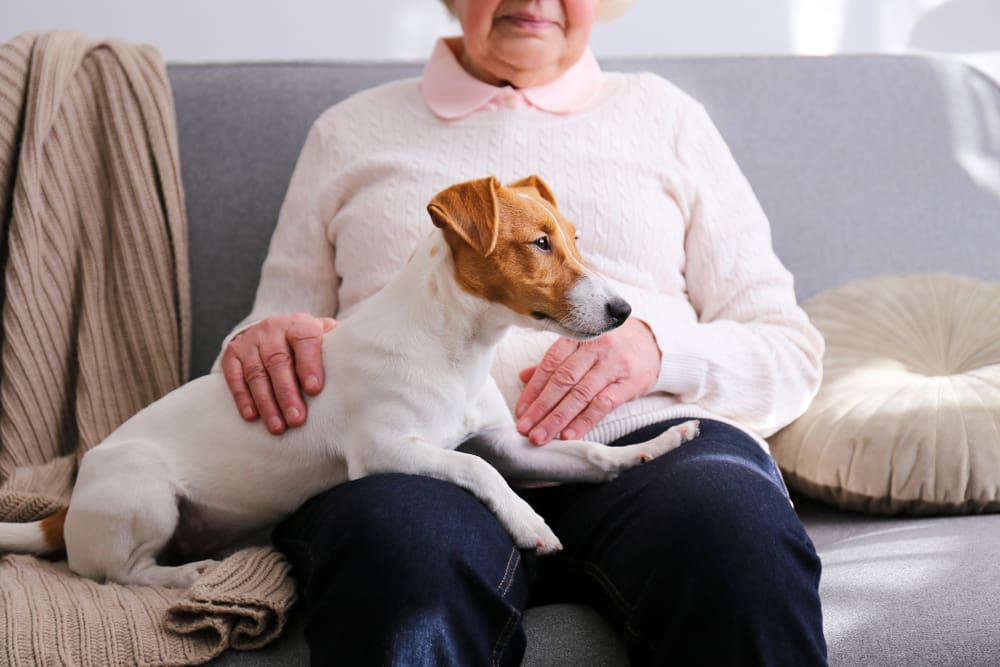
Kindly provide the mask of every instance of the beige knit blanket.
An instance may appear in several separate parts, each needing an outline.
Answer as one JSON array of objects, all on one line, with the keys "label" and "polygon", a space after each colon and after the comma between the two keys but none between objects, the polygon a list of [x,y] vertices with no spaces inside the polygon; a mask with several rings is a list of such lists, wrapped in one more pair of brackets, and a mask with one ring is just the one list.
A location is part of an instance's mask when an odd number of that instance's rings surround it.
[{"label": "beige knit blanket", "polygon": [[[3,306],[0,339],[0,521],[26,521],[42,517],[66,504],[79,458],[128,417],[185,380],[190,340],[186,226],[173,104],[164,65],[156,49],[113,40],[97,41],[70,30],[24,35],[0,46],[0,296]],[[203,663],[229,647],[257,648],[277,637],[295,596],[287,562],[270,547],[241,550],[207,573],[190,591],[98,584],[73,575],[63,562],[11,555],[0,558],[0,665],[174,665]]]}]

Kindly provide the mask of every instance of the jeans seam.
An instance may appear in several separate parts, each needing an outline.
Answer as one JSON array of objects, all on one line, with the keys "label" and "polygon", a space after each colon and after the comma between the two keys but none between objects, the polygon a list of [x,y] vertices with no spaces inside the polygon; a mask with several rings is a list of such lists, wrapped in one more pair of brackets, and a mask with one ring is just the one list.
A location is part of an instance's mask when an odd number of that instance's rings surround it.
[{"label": "jeans seam", "polygon": [[501,656],[516,628],[517,621],[522,614],[516,609],[512,609],[510,616],[501,631],[494,646],[491,657],[491,665],[495,667],[499,666]]},{"label": "jeans seam", "polygon": [[[520,611],[514,608],[500,632],[494,646],[491,657],[491,665],[498,666],[502,655],[517,626],[517,622],[521,615]],[[496,589],[500,594],[501,599],[505,599],[516,577],[517,570],[521,557],[521,551],[515,545],[511,550],[503,575]]]},{"label": "jeans seam", "polygon": [[623,629],[626,640],[640,641],[642,639],[641,635],[632,627],[633,614],[630,614],[625,623]]},{"label": "jeans seam", "polygon": [[633,628],[632,622],[637,605],[630,603],[599,566],[594,563],[585,561],[580,564],[581,570],[599,584],[625,618],[623,629],[627,639],[642,640],[641,634]]},{"label": "jeans seam", "polygon": [[586,561],[581,561],[580,566],[582,572],[595,580],[608,595],[616,607],[628,617],[631,617],[635,607],[627,600],[610,579],[598,565],[594,563]]},{"label": "jeans seam", "polygon": [[515,574],[520,561],[520,551],[517,547],[513,547],[510,555],[502,578],[496,588],[500,592],[502,599],[506,596],[515,578]]}]

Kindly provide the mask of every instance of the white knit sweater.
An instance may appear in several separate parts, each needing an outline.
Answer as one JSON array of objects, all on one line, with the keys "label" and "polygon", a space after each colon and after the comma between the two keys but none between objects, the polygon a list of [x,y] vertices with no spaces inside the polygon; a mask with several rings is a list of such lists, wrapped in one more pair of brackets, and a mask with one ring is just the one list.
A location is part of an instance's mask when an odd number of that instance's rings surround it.
[{"label": "white knit sweater", "polygon": [[[478,112],[458,121],[444,122],[432,114],[421,97],[416,79],[394,82],[358,94],[329,109],[314,124],[299,159],[270,246],[252,312],[234,331],[270,314],[300,310],[343,318],[387,281],[406,261],[418,241],[432,229],[425,207],[434,194],[453,183],[495,174],[503,183],[538,173],[553,188],[561,209],[579,230],[579,249],[589,264],[611,279],[655,334],[663,358],[654,391],[615,410],[586,437],[606,442],[642,426],[675,416],[704,416],[727,420],[758,436],[767,436],[800,415],[814,396],[820,380],[823,341],[795,301],[792,278],[772,250],[768,222],[752,190],[702,106],[667,81],[652,74],[606,73],[602,95],[587,111],[558,116],[532,108]],[[498,349],[493,373],[511,407],[522,389],[517,371],[536,363],[555,338],[550,334],[514,329]],[[328,378],[328,390],[336,391],[337,378]]]}]

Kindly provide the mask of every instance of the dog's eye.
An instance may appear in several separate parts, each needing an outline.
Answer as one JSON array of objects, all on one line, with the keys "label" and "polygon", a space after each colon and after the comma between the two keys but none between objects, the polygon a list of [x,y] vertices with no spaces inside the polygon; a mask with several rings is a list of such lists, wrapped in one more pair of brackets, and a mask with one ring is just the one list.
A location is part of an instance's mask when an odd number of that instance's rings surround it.
[{"label": "dog's eye", "polygon": [[535,246],[544,252],[550,252],[551,248],[548,236],[543,236],[533,242]]}]

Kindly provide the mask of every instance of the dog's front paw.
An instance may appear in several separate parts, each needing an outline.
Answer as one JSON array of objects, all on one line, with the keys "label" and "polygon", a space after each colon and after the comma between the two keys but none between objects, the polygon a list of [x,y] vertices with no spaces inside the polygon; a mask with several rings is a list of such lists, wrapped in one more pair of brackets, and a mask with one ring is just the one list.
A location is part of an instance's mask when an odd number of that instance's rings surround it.
[{"label": "dog's front paw", "polygon": [[562,544],[538,513],[531,511],[530,516],[518,517],[508,529],[517,546],[523,549],[533,550],[537,555],[546,555],[556,553],[563,550]]}]

